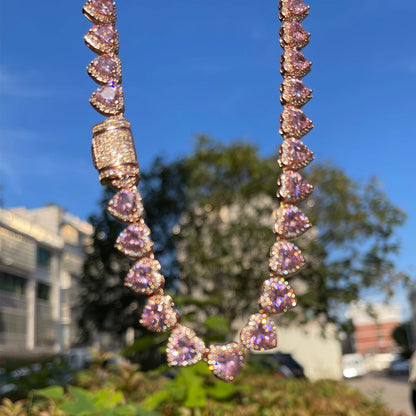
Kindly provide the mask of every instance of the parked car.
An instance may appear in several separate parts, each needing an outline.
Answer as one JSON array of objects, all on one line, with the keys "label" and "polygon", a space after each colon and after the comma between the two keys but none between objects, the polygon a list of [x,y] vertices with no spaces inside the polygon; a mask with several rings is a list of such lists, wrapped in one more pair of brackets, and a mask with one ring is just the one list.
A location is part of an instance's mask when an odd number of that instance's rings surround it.
[{"label": "parked car", "polygon": [[388,370],[388,374],[391,375],[407,375],[409,374],[410,364],[410,360],[406,360],[402,358],[397,358],[391,362],[389,367]]},{"label": "parked car", "polygon": [[305,376],[303,367],[293,358],[291,354],[287,353],[278,352],[271,354],[251,354],[250,360],[255,363],[271,369],[276,371],[279,375],[285,378],[304,378]]},{"label": "parked car", "polygon": [[343,377],[347,378],[351,378],[363,376],[367,373],[366,372],[364,361],[364,357],[360,354],[345,354],[342,358]]}]

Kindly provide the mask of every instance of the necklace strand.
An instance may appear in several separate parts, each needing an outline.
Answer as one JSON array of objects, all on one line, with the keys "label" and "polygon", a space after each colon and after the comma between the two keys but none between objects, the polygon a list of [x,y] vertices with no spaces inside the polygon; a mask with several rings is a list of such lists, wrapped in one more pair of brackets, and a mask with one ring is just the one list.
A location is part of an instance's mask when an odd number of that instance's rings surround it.
[{"label": "necklace strand", "polygon": [[311,65],[299,51],[308,44],[310,36],[299,23],[308,15],[309,9],[301,0],[283,0],[279,1],[280,41],[283,51],[281,58],[281,72],[283,79],[280,98],[283,108],[280,120],[280,133],[284,139],[279,149],[278,163],[283,170],[278,181],[277,197],[281,200],[279,208],[274,211],[276,241],[271,249],[269,262],[270,278],[264,282],[259,300],[259,312],[251,315],[240,333],[240,341],[206,346],[192,329],[180,324],[180,317],[170,296],[163,292],[165,281],[160,264],[154,255],[150,230],[144,220],[144,212],[141,195],[137,189],[140,174],[130,124],[124,117],[124,95],[121,83],[122,77],[121,62],[118,56],[119,47],[118,34],[115,25],[117,19],[115,3],[111,0],[88,0],[83,9],[83,13],[94,25],[84,37],[86,45],[98,55],[87,68],[87,73],[101,86],[91,95],[90,102],[97,111],[108,118],[103,122],[93,127],[92,151],[94,167],[98,170],[101,184],[111,186],[118,191],[108,203],[107,211],[117,220],[129,224],[118,237],[115,246],[120,252],[136,260],[125,280],[125,285],[135,292],[148,297],[139,323],[152,332],[171,332],[167,346],[167,361],[169,366],[190,366],[202,360],[206,362],[214,375],[227,382],[233,381],[242,368],[248,350],[263,351],[277,347],[277,330],[272,315],[288,311],[297,305],[293,289],[285,279],[293,275],[305,266],[305,260],[299,248],[290,241],[303,233],[312,226],[304,213],[294,205],[308,196],[314,188],[297,172],[313,161],[313,154],[300,139],[312,129],[312,123],[300,108],[310,100],[311,92],[300,80],[310,71]]}]

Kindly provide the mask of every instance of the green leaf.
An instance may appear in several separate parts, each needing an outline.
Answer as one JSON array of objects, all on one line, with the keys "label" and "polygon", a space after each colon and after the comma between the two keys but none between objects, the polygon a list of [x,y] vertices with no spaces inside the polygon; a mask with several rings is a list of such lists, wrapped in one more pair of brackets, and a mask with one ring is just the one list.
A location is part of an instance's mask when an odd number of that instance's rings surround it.
[{"label": "green leaf", "polygon": [[187,396],[184,405],[189,408],[204,408],[206,405],[206,393],[203,387],[199,384],[191,384],[188,389],[187,394]]},{"label": "green leaf", "polygon": [[224,383],[222,383],[216,382],[214,386],[210,387],[207,388],[208,394],[213,398],[216,400],[222,401],[231,399],[236,393],[238,389],[235,385]]},{"label": "green leaf", "polygon": [[169,392],[165,390],[161,390],[147,397],[144,403],[146,409],[151,410],[157,409],[159,406],[170,398],[170,396]]},{"label": "green leaf", "polygon": [[93,416],[97,415],[99,408],[98,410],[93,401],[93,394],[84,389],[77,387],[72,386],[68,386],[68,390],[69,394],[75,398],[75,401],[67,399],[67,402],[62,404],[59,409],[67,413],[72,416]]},{"label": "green leaf", "polygon": [[119,391],[113,392],[111,390],[105,389],[103,390],[98,391],[94,398],[94,402],[97,407],[97,408],[104,409],[113,408],[115,407],[122,402],[124,398],[123,394]]},{"label": "green leaf", "polygon": [[60,401],[65,399],[65,395],[64,392],[63,387],[59,386],[50,386],[52,387],[48,387],[41,389],[37,390],[34,392],[38,395],[44,396],[48,398],[56,401]]}]

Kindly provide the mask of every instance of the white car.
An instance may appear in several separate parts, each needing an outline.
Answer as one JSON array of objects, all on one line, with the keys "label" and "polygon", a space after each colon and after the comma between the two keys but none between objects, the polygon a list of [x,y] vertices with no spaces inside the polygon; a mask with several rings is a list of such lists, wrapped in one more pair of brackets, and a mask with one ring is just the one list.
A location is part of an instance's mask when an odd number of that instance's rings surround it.
[{"label": "white car", "polygon": [[364,363],[364,357],[360,354],[345,354],[342,358],[343,377],[347,378],[351,378],[363,376],[366,374],[366,371]]}]

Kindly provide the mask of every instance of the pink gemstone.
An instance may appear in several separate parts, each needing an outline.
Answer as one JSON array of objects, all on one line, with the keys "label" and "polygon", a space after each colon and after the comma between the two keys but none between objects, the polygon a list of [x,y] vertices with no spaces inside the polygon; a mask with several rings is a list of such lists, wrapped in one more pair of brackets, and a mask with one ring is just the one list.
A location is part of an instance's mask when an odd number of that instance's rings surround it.
[{"label": "pink gemstone", "polygon": [[195,332],[191,329],[181,325],[178,325],[173,331],[169,339],[167,347],[167,355],[168,365],[173,366],[187,366],[195,364],[202,359],[203,355],[205,352],[205,345],[201,339],[196,336]]},{"label": "pink gemstone", "polygon": [[208,355],[208,362],[210,370],[219,378],[225,381],[233,381],[240,372],[244,362],[244,353],[241,347],[237,343],[233,342],[222,345],[211,345]]},{"label": "pink gemstone", "polygon": [[96,13],[108,16],[114,14],[115,10],[114,4],[112,0],[90,0],[90,3]]},{"label": "pink gemstone", "polygon": [[279,181],[281,185],[279,189],[278,194],[283,200],[294,203],[298,202],[303,199],[307,197],[313,190],[313,186],[306,181],[298,172],[290,171],[286,171],[281,174]]},{"label": "pink gemstone", "polygon": [[97,102],[104,105],[111,105],[116,101],[118,100],[120,94],[118,90],[118,87],[114,85],[108,85],[103,87],[98,90],[95,96]]},{"label": "pink gemstone", "polygon": [[296,79],[290,78],[284,81],[282,85],[283,87],[283,97],[286,101],[290,103],[304,105],[311,97],[311,90],[304,85],[302,81]]},{"label": "pink gemstone", "polygon": [[149,298],[145,306],[139,323],[149,330],[155,332],[164,332],[168,331],[176,325],[177,321],[177,317],[176,312],[173,308],[174,305],[171,297],[167,295],[157,295]]},{"label": "pink gemstone", "polygon": [[295,135],[300,137],[309,132],[313,128],[312,122],[303,112],[303,111],[292,106],[287,105],[284,110],[282,114],[283,121],[282,122],[282,129],[285,133]]},{"label": "pink gemstone", "polygon": [[278,240],[272,247],[270,254],[271,258],[269,264],[270,268],[276,275],[283,276],[287,276],[295,273],[303,267],[305,263],[305,260],[301,252],[298,247],[291,243],[283,240]]},{"label": "pink gemstone", "polygon": [[277,330],[274,321],[265,314],[252,314],[250,317],[246,326],[241,330],[240,337],[242,344],[247,348],[253,350],[262,351],[272,349],[277,346]]},{"label": "pink gemstone", "polygon": [[118,192],[111,200],[108,207],[108,212],[112,215],[117,219],[128,222],[132,222],[143,215],[144,211],[140,195],[137,190],[138,189],[123,189]]},{"label": "pink gemstone", "polygon": [[284,40],[287,44],[299,44],[303,47],[308,40],[310,36],[304,29],[301,24],[295,21],[288,22],[284,22],[283,26],[284,30],[283,36]]},{"label": "pink gemstone", "polygon": [[305,12],[308,8],[302,0],[287,0],[287,6],[292,13],[296,14],[300,14]]},{"label": "pink gemstone", "polygon": [[288,167],[294,169],[299,169],[308,165],[313,159],[313,152],[301,141],[294,139],[286,139],[282,144],[279,151],[281,155],[279,161],[280,167]]},{"label": "pink gemstone", "polygon": [[297,51],[293,51],[290,56],[290,62],[295,69],[299,71],[302,71],[308,68],[310,65],[309,61],[305,58],[303,54]]},{"label": "pink gemstone", "polygon": [[116,247],[122,252],[127,255],[133,257],[141,257],[150,252],[153,246],[153,243],[150,238],[150,229],[143,223],[138,224],[133,224],[128,226],[119,236],[116,243]]},{"label": "pink gemstone", "polygon": [[271,278],[273,279],[266,280],[263,285],[263,292],[259,300],[259,307],[267,312],[275,314],[282,313],[294,308],[297,304],[294,292],[289,283],[282,278]]},{"label": "pink gemstone", "polygon": [[94,59],[93,63],[92,63],[95,69],[101,74],[106,77],[109,77],[114,74],[118,66],[117,63],[116,58],[109,55],[102,55]]},{"label": "pink gemstone", "polygon": [[103,44],[113,44],[116,39],[116,33],[115,28],[111,25],[107,24],[103,24],[103,25],[94,26],[91,30],[98,41]]},{"label": "pink gemstone", "polygon": [[160,265],[158,261],[150,258],[145,257],[134,264],[130,270],[125,280],[125,285],[137,293],[148,295],[153,294],[157,290],[164,286],[164,277],[159,273]]},{"label": "pink gemstone", "polygon": [[311,227],[309,220],[306,216],[300,209],[293,205],[287,204],[283,204],[275,211],[275,217],[276,221],[274,227],[274,232],[288,239],[298,237]]}]

